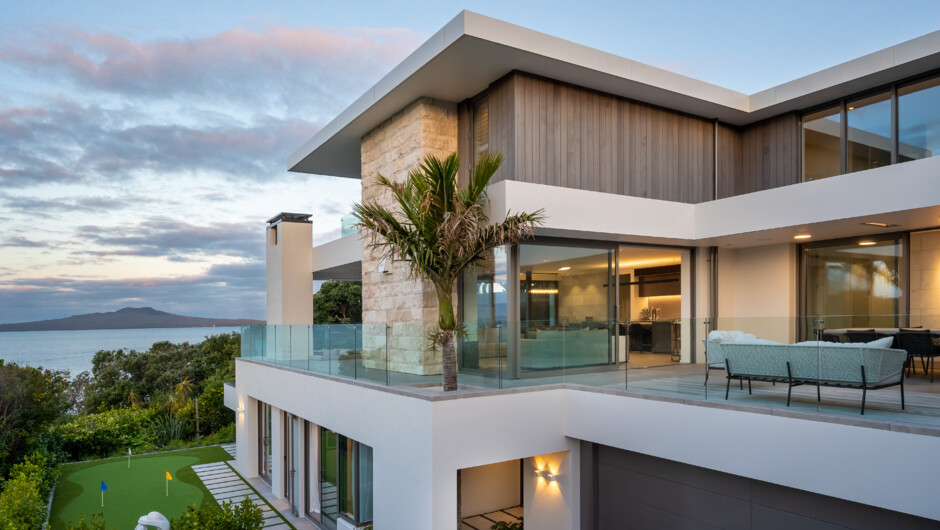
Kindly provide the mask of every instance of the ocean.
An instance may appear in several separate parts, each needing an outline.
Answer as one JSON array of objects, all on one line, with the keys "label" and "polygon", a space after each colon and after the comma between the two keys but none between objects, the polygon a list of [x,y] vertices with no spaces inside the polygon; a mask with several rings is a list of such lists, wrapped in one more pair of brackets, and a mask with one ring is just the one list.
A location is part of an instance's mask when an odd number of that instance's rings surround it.
[{"label": "ocean", "polygon": [[201,342],[208,336],[241,331],[239,327],[200,327],[198,328],[167,328],[100,330],[54,331],[0,332],[0,359],[18,364],[57,370],[68,370],[73,377],[83,371],[91,371],[93,355],[100,350],[115,350],[120,349],[144,351],[150,348],[154,343],[166,340],[175,343],[188,342],[192,344]]}]

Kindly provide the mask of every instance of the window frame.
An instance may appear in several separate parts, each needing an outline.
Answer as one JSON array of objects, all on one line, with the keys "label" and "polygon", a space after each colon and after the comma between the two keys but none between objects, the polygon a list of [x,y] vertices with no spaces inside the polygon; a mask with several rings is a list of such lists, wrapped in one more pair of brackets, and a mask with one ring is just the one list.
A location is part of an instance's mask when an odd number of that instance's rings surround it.
[{"label": "window frame", "polygon": [[846,175],[848,167],[848,121],[847,108],[849,103],[885,92],[889,92],[890,110],[890,129],[891,133],[890,146],[891,150],[890,165],[895,165],[899,163],[899,101],[898,89],[913,85],[928,80],[940,77],[940,68],[931,71],[908,77],[849,95],[838,99],[828,101],[799,111],[801,167],[800,182],[806,182],[805,139],[805,117],[830,108],[838,108],[840,115],[840,174],[832,176]]}]

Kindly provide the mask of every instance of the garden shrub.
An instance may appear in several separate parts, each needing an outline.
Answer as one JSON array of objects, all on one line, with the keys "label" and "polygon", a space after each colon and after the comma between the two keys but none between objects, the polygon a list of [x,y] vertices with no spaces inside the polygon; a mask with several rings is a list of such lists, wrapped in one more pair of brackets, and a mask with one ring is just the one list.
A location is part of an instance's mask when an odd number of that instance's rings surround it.
[{"label": "garden shrub", "polygon": [[96,457],[106,457],[119,452],[125,452],[128,447],[136,448],[150,441],[149,436],[150,420],[155,414],[152,410],[127,408],[80,416],[65,424],[56,427],[53,432],[62,440],[62,448],[74,460],[81,460]]},{"label": "garden shrub", "polygon": [[[92,514],[90,523],[85,521],[84,514],[79,514],[79,522],[70,521],[64,528],[64,530],[108,530],[102,513]],[[116,529],[116,525],[111,528]]]},{"label": "garden shrub", "polygon": [[198,508],[191,502],[185,514],[171,522],[171,527],[175,530],[260,530],[264,525],[262,509],[254,504],[252,500],[245,498],[239,504],[234,504],[230,501],[226,501],[220,508],[212,503],[206,503]]},{"label": "garden shrub", "polygon": [[0,496],[0,530],[29,530],[42,528],[47,516],[47,499],[58,476],[59,468],[47,454],[37,451],[28,456],[24,461],[11,467],[10,478],[4,482]]}]

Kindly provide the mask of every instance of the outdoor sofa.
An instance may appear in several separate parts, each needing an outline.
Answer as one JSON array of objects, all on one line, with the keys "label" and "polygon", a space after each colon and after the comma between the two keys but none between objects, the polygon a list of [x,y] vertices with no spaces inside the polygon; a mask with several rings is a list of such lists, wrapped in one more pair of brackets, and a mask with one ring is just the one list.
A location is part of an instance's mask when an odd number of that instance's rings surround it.
[{"label": "outdoor sofa", "polygon": [[905,351],[888,348],[890,340],[881,339],[867,343],[847,343],[837,344],[812,341],[794,344],[783,344],[741,335],[733,337],[733,342],[726,342],[710,335],[707,344],[707,361],[710,369],[722,361],[726,372],[726,400],[729,393],[731,380],[748,381],[750,394],[752,380],[788,384],[787,407],[790,403],[792,387],[803,385],[816,385],[818,400],[820,386],[862,389],[861,414],[864,414],[867,391],[900,386],[901,408],[905,409],[903,381],[903,371],[907,355]]}]

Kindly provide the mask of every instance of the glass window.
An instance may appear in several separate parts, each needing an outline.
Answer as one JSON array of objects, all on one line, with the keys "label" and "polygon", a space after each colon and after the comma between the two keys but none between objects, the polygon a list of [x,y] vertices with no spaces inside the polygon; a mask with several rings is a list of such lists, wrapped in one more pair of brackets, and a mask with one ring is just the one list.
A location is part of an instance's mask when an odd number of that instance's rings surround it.
[{"label": "glass window", "polygon": [[373,517],[373,470],[372,459],[373,449],[367,445],[359,443],[358,448],[359,453],[358,468],[359,522],[366,522],[371,521]]},{"label": "glass window", "polygon": [[898,161],[902,162],[931,157],[940,153],[940,77],[937,77],[903,87],[898,87],[899,138]]},{"label": "glass window", "polygon": [[459,360],[461,369],[489,369],[497,367],[500,350],[500,335],[496,325],[501,323],[505,330],[507,315],[507,256],[505,247],[499,247],[487,253],[485,257],[464,273],[461,301],[462,305],[462,318],[466,328],[467,335],[460,340]]},{"label": "glass window", "polygon": [[338,436],[339,460],[339,510],[341,514],[355,521],[355,511],[354,476],[355,466],[354,462],[355,458],[354,441],[343,436]]},{"label": "glass window", "polygon": [[885,92],[847,103],[847,169],[848,173],[890,165],[892,148],[890,92]]},{"label": "glass window", "polygon": [[271,405],[262,402],[258,402],[259,410],[259,420],[260,442],[259,477],[270,485],[271,481],[271,475],[273,453],[272,452],[272,437],[271,435],[272,421],[271,417],[272,413]]},{"label": "glass window", "polygon": [[612,362],[612,347],[614,291],[614,250],[529,244],[522,244],[520,248],[519,280],[520,284],[520,365],[523,370],[540,370],[604,364]]},{"label": "glass window", "polygon": [[323,522],[335,529],[338,516],[338,493],[339,481],[337,435],[328,429],[320,427],[320,483],[321,511]]},{"label": "glass window", "polygon": [[841,130],[840,108],[837,106],[804,116],[802,128],[803,138],[803,175],[804,181],[809,181],[839,175],[841,171],[841,150],[840,146]]},{"label": "glass window", "polygon": [[473,103],[472,120],[473,157],[474,163],[480,155],[488,151],[489,147],[488,142],[488,97],[483,97]]},{"label": "glass window", "polygon": [[320,431],[320,480],[321,522],[329,528],[336,528],[338,518],[342,517],[357,524],[371,521],[373,505],[372,480],[372,448],[322,427]]},{"label": "glass window", "polygon": [[900,272],[901,242],[896,239],[884,240],[862,240],[829,246],[809,247],[805,249],[806,315],[811,318],[816,315],[824,317],[826,328],[879,327],[897,327],[901,293],[899,276]]}]

